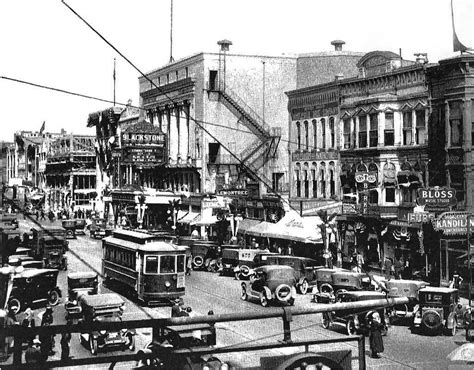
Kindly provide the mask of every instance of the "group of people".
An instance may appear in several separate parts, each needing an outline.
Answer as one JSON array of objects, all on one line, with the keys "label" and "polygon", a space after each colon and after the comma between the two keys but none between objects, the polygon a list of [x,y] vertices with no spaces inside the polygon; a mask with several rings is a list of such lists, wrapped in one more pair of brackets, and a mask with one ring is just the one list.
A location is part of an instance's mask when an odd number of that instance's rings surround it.
[{"label": "group of people", "polygon": [[[46,333],[42,333],[37,336],[31,335],[21,339],[21,350],[25,349],[26,344],[25,361],[28,364],[39,364],[47,361],[49,357],[55,354],[54,350],[55,344],[54,336]],[[23,319],[19,322],[14,312],[14,308],[10,306],[6,319],[6,327],[20,325],[26,328],[33,328],[37,326],[34,318],[33,312],[29,307],[25,310]],[[61,350],[61,360],[66,361],[70,358],[70,347],[71,333],[63,333],[60,340]],[[53,324],[53,311],[52,307],[48,305],[41,317],[41,326],[45,327]],[[13,337],[6,337],[7,352],[14,352],[14,363],[21,363],[21,359],[16,356],[21,356],[22,352],[14,351],[15,345]],[[67,325],[72,325],[72,322],[68,321]]]}]

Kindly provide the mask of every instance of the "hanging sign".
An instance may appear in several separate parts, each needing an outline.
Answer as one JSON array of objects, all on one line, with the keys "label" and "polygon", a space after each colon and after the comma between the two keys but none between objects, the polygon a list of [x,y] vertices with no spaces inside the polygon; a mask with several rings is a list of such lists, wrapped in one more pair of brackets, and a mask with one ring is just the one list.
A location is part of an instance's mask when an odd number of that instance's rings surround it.
[{"label": "hanging sign", "polygon": [[[467,221],[469,213],[467,212],[456,212],[447,212],[443,213],[433,220],[433,228],[438,231],[442,231],[444,235],[467,235]],[[470,218],[470,227],[472,232],[474,225],[474,219]]]},{"label": "hanging sign", "polygon": [[425,206],[425,210],[430,209],[440,210],[447,209],[452,206],[456,205],[457,201],[456,196],[456,190],[451,188],[443,187],[439,187],[435,187],[425,188],[421,188],[417,190],[417,203],[421,206]]}]

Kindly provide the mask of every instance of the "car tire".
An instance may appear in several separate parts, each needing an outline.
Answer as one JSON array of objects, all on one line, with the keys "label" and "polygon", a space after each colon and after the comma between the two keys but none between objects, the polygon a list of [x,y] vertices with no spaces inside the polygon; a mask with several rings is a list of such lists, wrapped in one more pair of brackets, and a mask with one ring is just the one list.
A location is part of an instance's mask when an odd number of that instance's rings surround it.
[{"label": "car tire", "polygon": [[96,354],[97,356],[97,340],[95,339],[94,338],[92,334],[89,334],[89,343],[91,354],[95,356]]},{"label": "car tire", "polygon": [[348,319],[346,325],[346,331],[347,335],[356,335],[357,332],[354,320],[352,319]]},{"label": "car tire", "polygon": [[423,313],[422,317],[422,321],[423,327],[432,333],[439,331],[440,328],[441,330],[442,324],[442,319],[440,315],[437,311],[433,310],[428,310]]},{"label": "car tire", "polygon": [[15,315],[18,314],[21,310],[21,301],[17,298],[14,297],[10,298],[8,302],[8,306],[9,310],[13,310],[12,311]]},{"label": "car tire", "polygon": [[324,283],[320,286],[319,291],[322,293],[327,293],[332,294],[334,291],[333,287],[329,284],[328,283]]},{"label": "car tire", "polygon": [[[275,290],[275,296],[279,301],[283,302],[288,301],[292,298],[291,295],[291,288],[289,285],[285,284],[280,284]],[[287,291],[287,295],[284,297],[280,297],[280,295],[282,291]]]},{"label": "car tire", "polygon": [[309,287],[308,281],[305,278],[302,283],[299,285],[298,289],[300,293],[300,294],[304,295],[307,294]]},{"label": "car tire", "polygon": [[261,292],[263,293],[260,293],[260,302],[262,306],[263,307],[267,307],[269,303],[267,298],[265,292]]},{"label": "car tire", "polygon": [[323,328],[328,329],[329,329],[331,325],[331,321],[329,317],[329,314],[325,312],[323,312],[322,317],[322,324]]},{"label": "car tire", "polygon": [[125,346],[128,350],[133,351],[135,350],[135,336],[130,333],[128,334],[127,335],[127,340],[125,344]]},{"label": "car tire", "polygon": [[250,269],[249,267],[245,265],[241,265],[240,268],[240,273],[241,277],[246,278],[248,278],[250,274]]},{"label": "car tire", "polygon": [[245,301],[247,301],[248,300],[248,296],[246,286],[247,285],[243,284],[241,286],[241,299]]},{"label": "car tire", "polygon": [[194,256],[192,262],[194,269],[203,267],[204,261],[204,260],[202,256]]},{"label": "car tire", "polygon": [[58,291],[54,290],[53,290],[49,292],[48,302],[51,306],[55,306],[59,303],[60,299],[60,297]]}]

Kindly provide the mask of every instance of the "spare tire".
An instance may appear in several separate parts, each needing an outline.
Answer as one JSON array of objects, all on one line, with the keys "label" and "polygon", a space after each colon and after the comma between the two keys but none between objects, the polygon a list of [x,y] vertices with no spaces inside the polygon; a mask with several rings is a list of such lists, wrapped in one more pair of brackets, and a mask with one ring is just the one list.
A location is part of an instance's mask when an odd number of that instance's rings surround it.
[{"label": "spare tire", "polygon": [[276,298],[280,301],[288,301],[291,297],[291,288],[289,285],[285,284],[281,284],[276,288],[275,293]]},{"label": "spare tire", "polygon": [[427,310],[422,313],[422,323],[424,327],[430,331],[435,331],[439,330],[442,326],[443,325],[442,320],[440,313],[435,310],[431,309]]},{"label": "spare tire", "polygon": [[248,278],[250,274],[250,268],[246,265],[241,265],[240,268],[240,275],[245,278]]},{"label": "spare tire", "polygon": [[204,261],[203,257],[198,255],[198,256],[193,257],[193,260],[192,260],[194,267],[198,268],[203,266],[204,262]]}]

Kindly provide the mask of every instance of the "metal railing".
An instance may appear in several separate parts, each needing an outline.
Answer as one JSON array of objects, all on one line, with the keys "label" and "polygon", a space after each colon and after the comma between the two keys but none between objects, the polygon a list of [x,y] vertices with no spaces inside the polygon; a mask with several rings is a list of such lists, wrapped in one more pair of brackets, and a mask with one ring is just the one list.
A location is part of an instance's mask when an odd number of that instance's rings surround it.
[{"label": "metal railing", "polygon": [[[14,344],[13,363],[2,363],[2,369],[29,369],[32,364],[21,364],[22,355],[22,344],[25,338],[30,338],[36,335],[54,335],[66,333],[85,333],[102,330],[117,331],[126,328],[152,328],[158,330],[167,326],[194,324],[213,324],[223,322],[243,321],[276,318],[281,318],[283,325],[283,340],[267,344],[233,345],[191,349],[179,348],[166,348],[168,356],[186,356],[192,355],[253,351],[282,347],[308,346],[318,344],[353,341],[357,340],[359,344],[358,354],[359,369],[365,369],[365,343],[363,337],[348,337],[340,339],[293,341],[291,337],[291,324],[293,316],[314,314],[326,312],[340,311],[365,312],[371,309],[407,304],[409,300],[403,297],[397,298],[388,298],[355,302],[324,304],[318,304],[313,307],[297,308],[293,307],[269,308],[262,312],[231,313],[191,317],[179,317],[111,322],[95,322],[91,323],[83,322],[71,325],[57,325],[37,327],[25,327],[18,325],[6,327],[2,332],[5,337],[14,337]],[[134,353],[97,357],[75,358],[66,362],[57,360],[47,361],[40,365],[46,368],[69,366],[76,366],[92,364],[125,362],[142,360],[144,356]],[[145,354],[146,358],[155,358],[157,353]]]}]

